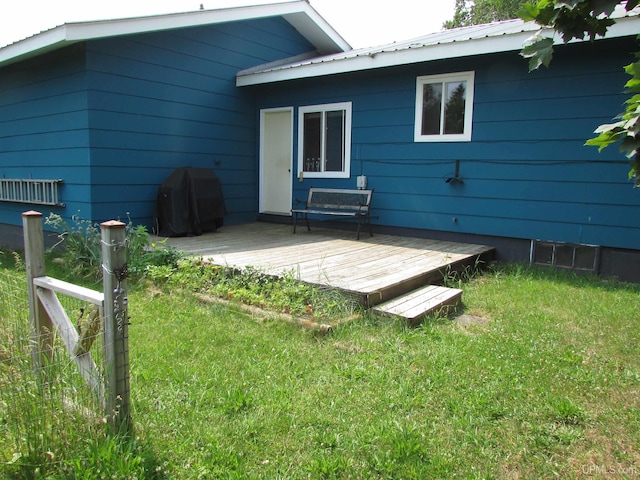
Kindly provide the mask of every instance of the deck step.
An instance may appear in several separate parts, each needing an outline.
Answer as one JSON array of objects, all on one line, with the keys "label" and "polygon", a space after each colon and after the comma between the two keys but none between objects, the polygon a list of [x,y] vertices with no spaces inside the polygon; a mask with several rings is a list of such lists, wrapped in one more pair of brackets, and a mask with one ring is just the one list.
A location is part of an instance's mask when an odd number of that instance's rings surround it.
[{"label": "deck step", "polygon": [[446,308],[452,308],[459,305],[463,290],[434,285],[427,285],[401,296],[392,299],[386,302],[375,306],[372,310],[377,313],[401,317],[406,319],[410,322],[414,322],[424,315]]}]

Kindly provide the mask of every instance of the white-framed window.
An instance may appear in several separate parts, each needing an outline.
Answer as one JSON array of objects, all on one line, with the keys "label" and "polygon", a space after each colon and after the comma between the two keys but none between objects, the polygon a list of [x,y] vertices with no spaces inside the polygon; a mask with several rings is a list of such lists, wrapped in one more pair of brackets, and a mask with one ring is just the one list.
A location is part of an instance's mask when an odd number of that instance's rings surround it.
[{"label": "white-framed window", "polygon": [[450,74],[423,76],[417,78],[414,141],[419,142],[471,141],[474,86],[474,71]]},{"label": "white-framed window", "polygon": [[306,178],[350,178],[351,125],[352,107],[351,102],[329,104],[299,107],[298,124],[298,176],[302,175]]}]

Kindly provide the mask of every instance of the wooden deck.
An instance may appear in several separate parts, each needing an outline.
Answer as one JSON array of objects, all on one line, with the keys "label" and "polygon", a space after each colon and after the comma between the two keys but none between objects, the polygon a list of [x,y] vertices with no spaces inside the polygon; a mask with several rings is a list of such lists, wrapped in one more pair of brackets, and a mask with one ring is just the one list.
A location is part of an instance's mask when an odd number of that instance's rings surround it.
[{"label": "wooden deck", "polygon": [[439,284],[447,272],[475,265],[477,261],[489,261],[493,254],[493,247],[416,238],[376,234],[372,237],[361,235],[361,240],[356,240],[354,232],[339,230],[315,228],[310,232],[303,228],[293,235],[291,225],[259,223],[223,227],[218,232],[192,237],[167,238],[167,244],[188,254],[200,256],[217,265],[240,267],[252,266],[266,273],[276,275],[291,272],[295,278],[308,283],[336,288],[356,297],[368,308],[430,284]]}]

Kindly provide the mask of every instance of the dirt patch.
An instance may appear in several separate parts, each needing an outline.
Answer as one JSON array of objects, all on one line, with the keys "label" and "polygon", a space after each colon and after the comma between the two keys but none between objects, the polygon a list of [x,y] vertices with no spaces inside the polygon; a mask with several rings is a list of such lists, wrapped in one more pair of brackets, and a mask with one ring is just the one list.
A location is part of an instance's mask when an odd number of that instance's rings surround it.
[{"label": "dirt patch", "polygon": [[474,315],[464,314],[457,317],[456,316],[453,320],[456,324],[463,328],[467,328],[472,326],[485,325],[489,322],[489,319]]},{"label": "dirt patch", "polygon": [[344,351],[348,353],[362,353],[364,350],[361,346],[354,344],[350,342],[344,342],[340,341],[342,342],[336,342],[333,344],[336,349]]},{"label": "dirt patch", "polygon": [[[254,320],[263,321],[273,318],[277,318],[282,319],[289,323],[299,325],[308,329],[322,333],[329,333],[333,330],[333,325],[316,322],[313,317],[307,318],[302,318],[296,317],[287,313],[280,313],[266,310],[256,306],[248,305],[237,302],[232,303],[237,308],[251,315]],[[230,301],[214,296],[196,293],[194,296],[204,303],[217,303],[231,305]],[[350,317],[346,320],[351,321],[356,317]]]}]

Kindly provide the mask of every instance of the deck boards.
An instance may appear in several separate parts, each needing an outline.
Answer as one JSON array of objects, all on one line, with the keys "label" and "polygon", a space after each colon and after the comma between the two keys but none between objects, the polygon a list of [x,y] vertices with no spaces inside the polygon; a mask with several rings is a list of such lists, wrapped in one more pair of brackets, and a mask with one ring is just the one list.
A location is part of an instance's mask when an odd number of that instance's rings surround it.
[{"label": "deck boards", "polygon": [[179,237],[167,239],[167,244],[189,254],[200,256],[215,264],[242,268],[252,266],[266,273],[276,275],[291,273],[299,280],[313,284],[333,287],[361,297],[366,305],[370,306],[440,279],[448,270],[458,265],[473,264],[479,256],[491,255],[493,249],[487,246],[418,238],[376,234],[372,237],[364,236],[356,240],[351,231],[315,228],[310,232],[301,229],[294,235],[291,226],[287,225],[257,222],[249,224],[223,227],[217,232],[194,237]]},{"label": "deck boards", "polygon": [[428,285],[419,289],[410,292],[406,294],[374,307],[373,310],[379,313],[401,317],[411,322],[415,322],[425,314],[445,308],[449,308],[458,306],[463,290],[434,285]]}]

